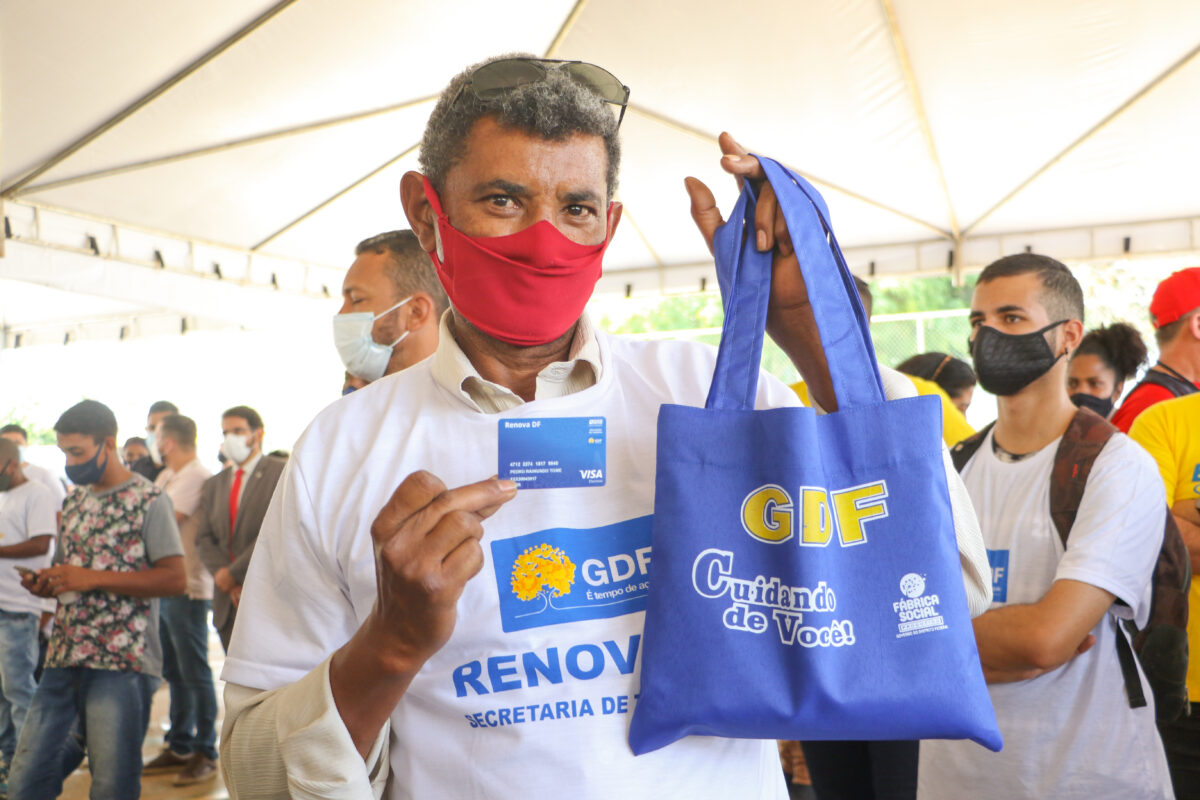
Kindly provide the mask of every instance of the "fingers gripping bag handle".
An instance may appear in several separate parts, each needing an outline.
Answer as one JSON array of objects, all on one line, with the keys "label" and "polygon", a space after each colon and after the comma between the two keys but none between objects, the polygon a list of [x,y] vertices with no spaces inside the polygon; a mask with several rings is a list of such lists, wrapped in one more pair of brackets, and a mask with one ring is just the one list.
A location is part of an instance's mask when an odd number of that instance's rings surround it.
[{"label": "fingers gripping bag handle", "polygon": [[[885,402],[884,394],[866,316],[851,275],[830,226],[827,208],[819,192],[800,176],[771,159],[756,155],[777,197],[793,243],[828,366],[840,410]],[[747,182],[730,217],[714,236],[714,254],[719,283],[725,302],[725,317],[717,361],[706,409],[754,409],[771,280],[772,256],[757,250],[753,233],[757,197]]]},{"label": "fingers gripping bag handle", "polygon": [[[725,307],[725,322],[706,408],[664,402],[658,410],[651,565],[640,652],[640,688],[627,735],[631,751],[640,756],[693,736],[736,739],[867,740],[968,738],[997,750],[1002,742],[980,665],[963,582],[940,435],[941,409],[935,398],[913,397],[886,402],[864,312],[829,225],[828,211],[816,189],[772,160],[759,157],[794,244],[801,275],[756,249],[753,218],[762,194],[744,188],[729,221],[714,235],[714,254]],[[838,403],[837,413],[819,415],[803,407],[754,410],[770,291],[803,278]]]}]

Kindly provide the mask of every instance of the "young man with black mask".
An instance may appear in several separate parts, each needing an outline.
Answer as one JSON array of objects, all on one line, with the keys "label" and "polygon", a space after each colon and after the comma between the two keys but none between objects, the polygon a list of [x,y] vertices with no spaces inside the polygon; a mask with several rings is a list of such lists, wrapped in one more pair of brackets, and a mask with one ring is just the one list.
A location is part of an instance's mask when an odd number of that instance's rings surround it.
[{"label": "young man with black mask", "polygon": [[1023,254],[995,261],[981,273],[972,301],[970,346],[981,386],[998,397],[998,419],[962,472],[979,518],[993,571],[993,608],[974,620],[977,644],[1005,745],[997,754],[966,742],[928,741],[921,744],[918,796],[924,800],[957,799],[967,793],[980,800],[1080,796],[1101,800],[1161,799],[1174,797],[1152,704],[1131,709],[1118,654],[1119,619],[1132,619],[1144,626],[1149,613],[1151,575],[1162,544],[1166,509],[1163,488],[1153,459],[1126,436],[1114,432],[1095,460],[1065,549],[1050,514],[1050,486],[1058,445],[1077,414],[1065,383],[1069,356],[1083,338],[1083,298],[1079,284],[1064,265],[1043,255]]}]

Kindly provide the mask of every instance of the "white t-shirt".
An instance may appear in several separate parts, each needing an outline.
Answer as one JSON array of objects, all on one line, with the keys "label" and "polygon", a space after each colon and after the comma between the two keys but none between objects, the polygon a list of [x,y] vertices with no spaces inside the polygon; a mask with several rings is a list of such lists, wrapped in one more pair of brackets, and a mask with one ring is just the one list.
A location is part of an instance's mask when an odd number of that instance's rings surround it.
[{"label": "white t-shirt", "polygon": [[178,524],[187,574],[187,596],[191,599],[212,600],[214,585],[212,575],[200,560],[195,547],[196,524],[192,518],[200,501],[204,483],[213,474],[195,457],[177,472],[168,467],[163,469],[155,479],[155,484],[169,496],[176,512],[189,518]]},{"label": "white t-shirt", "polygon": [[[711,381],[715,351],[688,343],[629,341],[599,337],[604,368],[597,385],[570,395],[530,402],[500,414],[481,414],[433,380],[429,360],[342,399],[321,413],[298,442],[264,519],[222,678],[239,685],[267,689],[296,682],[350,638],[373,608],[377,591],[370,525],[401,479],[418,469],[428,469],[450,487],[485,479],[498,471],[498,427],[502,422],[571,417],[605,420],[606,456],[603,486],[523,490],[485,523],[484,568],[466,587],[458,605],[458,621],[450,641],[422,668],[391,717],[389,798],[551,796],[568,793],[575,798],[786,798],[775,742],[692,737],[635,759],[626,743],[630,714],[639,685],[644,599],[609,603],[598,592],[615,586],[614,572],[630,584],[645,571],[653,500],[657,411],[664,401],[702,406]],[[521,599],[513,566],[520,555],[547,544],[580,564],[572,590],[559,601],[536,596]],[[793,392],[763,373],[757,398],[761,408],[799,404]]]},{"label": "white t-shirt", "polygon": [[[57,531],[55,502],[49,490],[38,481],[28,480],[22,485],[0,493],[0,547],[18,544],[39,536],[49,536],[52,543]],[[16,566],[40,569],[50,566],[53,550],[48,548],[47,554],[23,558],[0,558],[0,608],[11,613],[28,613],[39,614],[46,609],[46,602],[22,587]],[[49,601],[49,608],[54,608],[54,601]]]},{"label": "white t-shirt", "polygon": [[[965,469],[963,477],[980,520],[993,571],[993,606],[1037,603],[1057,580],[1067,579],[1092,584],[1113,594],[1128,607],[1114,605],[1095,627],[1096,645],[1057,669],[1028,681],[988,685],[1005,745],[997,754],[969,742],[927,741],[921,744],[918,793],[921,800],[1012,800],[1016,798],[1127,800],[1174,797],[1153,706],[1130,709],[1117,653],[1115,616],[1131,617],[1144,626],[1149,614],[1151,573],[1160,549],[1166,511],[1164,489],[1152,458],[1124,434],[1115,434],[1095,460],[1065,551],[1049,514],[1050,475],[1059,439],[1019,462],[1004,462],[994,454],[990,433]],[[1143,675],[1145,697],[1153,697]]]},{"label": "white t-shirt", "polygon": [[38,482],[45,486],[50,492],[55,513],[60,512],[67,493],[62,482],[49,470],[33,463],[24,463],[20,466],[27,479]]}]

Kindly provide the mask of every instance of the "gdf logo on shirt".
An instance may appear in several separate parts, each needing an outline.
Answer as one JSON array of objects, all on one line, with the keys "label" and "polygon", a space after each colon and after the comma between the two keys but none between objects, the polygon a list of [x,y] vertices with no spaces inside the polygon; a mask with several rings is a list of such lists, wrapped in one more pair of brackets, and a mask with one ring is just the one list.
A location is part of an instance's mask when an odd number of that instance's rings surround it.
[{"label": "gdf logo on shirt", "polygon": [[645,609],[648,592],[652,515],[592,529],[555,528],[492,542],[491,548],[503,630],[509,632],[570,622],[618,616]]}]

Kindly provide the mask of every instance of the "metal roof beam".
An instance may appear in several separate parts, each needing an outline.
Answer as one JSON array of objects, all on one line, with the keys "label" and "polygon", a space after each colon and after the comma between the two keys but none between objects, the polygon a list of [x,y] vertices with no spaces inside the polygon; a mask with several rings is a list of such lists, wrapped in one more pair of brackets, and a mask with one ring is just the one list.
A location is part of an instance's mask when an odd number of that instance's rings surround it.
[{"label": "metal roof beam", "polygon": [[281,0],[233,34],[100,124],[53,155],[22,177],[0,190],[0,197],[11,197],[23,188],[146,106],[239,42],[297,0]]},{"label": "metal roof beam", "polygon": [[[936,233],[943,238],[954,240],[954,234],[934,224],[834,183],[788,164],[788,166],[807,180],[821,185],[876,208],[895,215]],[[718,136],[639,105],[629,104],[629,110],[665,126],[693,136],[707,142],[718,143]]]},{"label": "metal roof beam", "polygon": [[132,298],[149,307],[171,311],[183,316],[210,319],[247,328],[289,327],[333,313],[334,305],[330,299],[277,290],[180,270],[151,267],[13,239],[8,241],[8,253],[0,263],[0,279],[14,280],[59,290],[125,302]]},{"label": "metal roof beam", "polygon": [[52,181],[30,185],[13,192],[15,196],[29,195],[153,167],[165,165],[198,157],[211,155],[238,148],[285,138],[363,120],[416,106],[436,99],[439,95],[432,95],[371,110],[305,124],[238,139],[231,140],[213,145],[121,165]]},{"label": "metal roof beam", "polygon": [[394,157],[315,206],[277,230],[250,248],[252,252],[257,252],[270,243],[364,183],[398,162],[415,151],[420,146],[419,142],[407,148]]},{"label": "metal roof beam", "polygon": [[890,35],[927,148],[936,170],[937,178],[945,201],[952,234],[956,241],[961,235],[957,218],[943,168],[923,101],[899,26],[892,0],[879,0],[885,15]]},{"label": "metal roof beam", "polygon": [[979,225],[1029,186],[1037,179],[1097,134],[1126,111],[1172,76],[1181,70],[1200,54],[1200,43],[1145,85],[1111,112],[1073,141],[1003,197],[963,230],[964,237],[976,229]]}]

